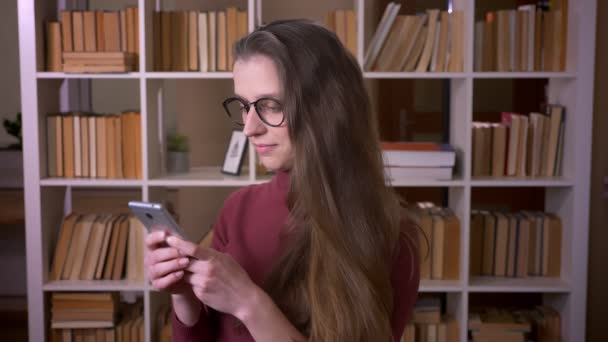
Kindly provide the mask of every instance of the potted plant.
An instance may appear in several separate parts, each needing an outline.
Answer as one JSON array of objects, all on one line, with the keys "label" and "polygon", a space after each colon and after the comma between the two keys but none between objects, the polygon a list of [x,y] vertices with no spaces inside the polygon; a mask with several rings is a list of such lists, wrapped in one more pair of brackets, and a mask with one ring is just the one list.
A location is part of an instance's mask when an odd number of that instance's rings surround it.
[{"label": "potted plant", "polygon": [[183,173],[188,172],[190,167],[189,156],[189,148],[188,137],[179,133],[175,133],[170,135],[169,134],[167,148],[168,152],[167,157],[167,171],[170,173]]},{"label": "potted plant", "polygon": [[23,168],[22,141],[22,126],[21,113],[19,112],[14,120],[4,119],[3,126],[7,134],[16,138],[17,142],[4,147],[0,148],[0,176],[2,179],[2,183],[6,185],[17,185],[22,184]]}]

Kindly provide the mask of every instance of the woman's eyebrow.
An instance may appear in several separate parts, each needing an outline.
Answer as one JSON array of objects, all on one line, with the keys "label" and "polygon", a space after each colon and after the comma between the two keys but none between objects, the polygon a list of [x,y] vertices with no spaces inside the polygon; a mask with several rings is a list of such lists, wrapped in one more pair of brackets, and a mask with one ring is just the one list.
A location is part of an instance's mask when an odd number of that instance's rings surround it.
[{"label": "woman's eyebrow", "polygon": [[247,102],[252,102],[261,98],[266,98],[279,99],[279,95],[275,93],[270,93],[260,94],[255,97],[252,101],[250,101],[243,96],[240,95],[235,93],[234,96],[243,100]]}]

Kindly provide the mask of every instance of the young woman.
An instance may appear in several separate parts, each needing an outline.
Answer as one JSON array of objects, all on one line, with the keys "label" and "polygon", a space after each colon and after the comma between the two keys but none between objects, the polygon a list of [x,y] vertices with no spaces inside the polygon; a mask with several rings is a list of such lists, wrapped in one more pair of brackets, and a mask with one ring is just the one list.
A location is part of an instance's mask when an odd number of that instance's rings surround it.
[{"label": "young woman", "polygon": [[416,298],[419,280],[416,227],[406,218],[398,196],[386,184],[376,128],[359,66],[332,32],[307,20],[276,21],[260,28],[237,42],[234,48],[234,96],[223,102],[227,115],[240,124],[265,167],[277,171],[271,182],[246,187],[232,194],[226,201],[215,224],[212,248],[204,248],[159,231],[147,236],[146,268],[153,287],[171,293],[173,309],[173,341],[399,341]]}]

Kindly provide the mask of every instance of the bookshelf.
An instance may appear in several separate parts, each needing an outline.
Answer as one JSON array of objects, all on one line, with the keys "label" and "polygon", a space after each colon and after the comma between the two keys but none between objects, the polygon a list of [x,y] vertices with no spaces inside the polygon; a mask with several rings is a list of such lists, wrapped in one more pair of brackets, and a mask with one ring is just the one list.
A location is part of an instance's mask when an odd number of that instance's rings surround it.
[{"label": "bookshelf", "polygon": [[[461,220],[460,279],[455,281],[422,281],[420,292],[447,292],[447,310],[459,320],[460,341],[466,341],[467,316],[471,296],[478,294],[534,293],[542,296],[542,301],[554,307],[561,313],[563,341],[583,341],[585,334],[589,187],[595,39],[595,0],[569,1],[567,64],[565,72],[473,72],[473,37],[476,0],[453,0],[453,9],[464,10],[464,72],[363,72],[368,83],[402,79],[447,81],[451,95],[448,105],[450,114],[449,141],[458,151],[454,180],[447,181],[424,181],[402,178],[393,182],[395,187],[426,187],[446,189],[449,206]],[[127,3],[139,7],[139,71],[121,74],[70,74],[44,71],[44,20],[57,20],[58,11],[65,8],[65,1],[18,1],[21,91],[22,97],[24,150],[24,182],[26,221],[28,316],[31,342],[48,340],[47,324],[49,317],[49,299],[51,291],[120,291],[143,295],[146,341],[156,341],[156,312],[162,303],[162,295],[150,288],[147,283],[115,282],[47,281],[59,221],[75,204],[74,194],[80,190],[91,191],[106,190],[143,200],[158,200],[168,197],[175,188],[187,192],[200,203],[208,204],[204,211],[207,219],[214,217],[227,194],[237,188],[266,181],[269,177],[257,175],[255,169],[255,153],[250,148],[241,176],[229,177],[218,172],[231,127],[220,112],[201,118],[200,109],[219,104],[222,97],[231,91],[231,72],[152,72],[152,12],[159,9],[218,9],[216,2],[179,2],[164,0],[134,0]],[[548,79],[548,101],[565,105],[568,113],[562,177],[532,178],[498,177],[471,177],[471,161],[474,84],[479,79]],[[62,83],[77,84],[99,80],[134,83],[141,113],[143,178],[138,180],[78,179],[46,178],[45,118],[46,113],[72,109],[75,100],[69,90],[60,90]],[[545,189],[544,210],[558,214],[563,221],[561,278],[557,279],[505,279],[469,276],[470,236],[469,224],[473,190],[484,188],[516,188],[539,187]],[[234,5],[247,9],[249,32],[259,23],[281,18],[302,17],[323,20],[326,12],[335,8],[354,8],[357,16],[357,60],[363,65],[364,50],[377,24],[369,13],[383,6],[372,0],[293,1],[273,0],[221,1],[222,7]],[[206,123],[199,140],[195,141],[197,158],[192,164],[201,166],[184,175],[167,175],[164,170],[161,136],[170,125],[195,136],[190,127]],[[190,211],[197,211],[195,204],[187,204]]]}]

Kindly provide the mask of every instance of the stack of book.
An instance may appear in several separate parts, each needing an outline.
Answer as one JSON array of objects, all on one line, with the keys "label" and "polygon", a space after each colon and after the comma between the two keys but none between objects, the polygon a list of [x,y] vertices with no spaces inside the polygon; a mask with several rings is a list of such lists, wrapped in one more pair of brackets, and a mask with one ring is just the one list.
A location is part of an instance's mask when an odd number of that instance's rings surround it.
[{"label": "stack of book", "polygon": [[139,43],[139,11],[137,7],[129,7],[119,11],[61,11],[61,22],[51,22],[47,24],[47,70],[81,73],[122,72],[132,71],[138,69]]},{"label": "stack of book", "polygon": [[51,341],[120,341],[141,342],[145,341],[144,322],[142,312],[143,302],[140,300],[133,304],[119,303],[117,293],[52,293]]},{"label": "stack of book", "polygon": [[51,325],[53,329],[78,328],[107,328],[114,327],[118,308],[118,298],[117,293],[52,293],[51,298]]},{"label": "stack of book", "polygon": [[154,12],[153,21],[153,38],[154,70],[161,71],[231,71],[233,63],[232,47],[237,40],[248,34],[248,19],[246,10],[240,10],[235,7],[229,7],[223,10],[199,12],[194,10],[186,11],[171,11]]},{"label": "stack of book", "polygon": [[69,113],[53,114],[47,116],[46,138],[47,144],[47,168],[49,177],[64,177],[69,178],[78,177],[120,179],[142,179],[141,113],[133,111],[128,111],[118,114]]},{"label": "stack of book", "polygon": [[559,277],[561,266],[561,253],[562,225],[560,217],[554,214],[537,212],[523,211],[519,213],[506,213],[490,211],[473,211],[471,219],[471,275],[518,277],[538,276],[553,277]]},{"label": "stack of book", "polygon": [[485,122],[473,122],[472,128],[473,142],[472,175],[476,177],[481,176],[515,176],[522,177],[527,176],[536,177],[543,176],[548,177],[561,175],[564,142],[565,108],[558,105],[548,105],[546,114],[534,112],[527,115],[508,112],[501,113],[501,123]]},{"label": "stack of book", "polygon": [[357,53],[356,15],[355,11],[351,9],[339,9],[328,12],[326,19],[326,24],[329,29],[335,33],[341,42],[349,51],[355,57]]},{"label": "stack of book", "polygon": [[520,310],[516,309],[486,308],[469,314],[468,330],[473,342],[492,342],[496,341],[507,342],[524,342],[528,341],[549,342],[560,342],[560,316],[558,312],[552,308],[547,306],[540,306],[534,309]]},{"label": "stack of book", "polygon": [[49,280],[115,280],[126,279],[130,281],[144,282],[144,271],[143,260],[144,256],[143,243],[145,235],[145,229],[138,219],[134,215],[120,214],[85,214],[71,213],[63,219],[55,247],[53,260]]},{"label": "stack of book", "polygon": [[502,10],[486,13],[486,21],[478,21],[475,25],[474,71],[564,71],[566,63],[567,39],[567,0],[560,0],[551,2],[552,8],[543,4],[546,1],[539,1],[538,5],[531,4],[521,5],[516,9]]},{"label": "stack of book", "polygon": [[464,57],[464,12],[460,10],[442,11],[435,9],[430,9],[423,13],[415,15],[398,15],[401,5],[392,1],[387,6],[366,51],[364,61],[364,69],[372,71],[439,72],[462,72]]},{"label": "stack of book", "polygon": [[451,180],[455,163],[455,150],[451,145],[447,144],[424,142],[382,142],[381,145],[385,169],[388,177],[392,180],[408,178],[431,180]]},{"label": "stack of book", "polygon": [[411,209],[412,214],[422,231],[420,239],[420,279],[435,279],[454,280],[459,279],[460,267],[460,221],[456,215],[448,208],[435,207],[432,203],[424,202],[420,202],[416,207]]},{"label": "stack of book", "polygon": [[401,339],[401,342],[455,342],[459,340],[458,325],[457,321],[450,315],[442,315],[441,300],[437,295],[420,295],[416,302],[412,315],[412,320],[406,326],[404,334]]}]

